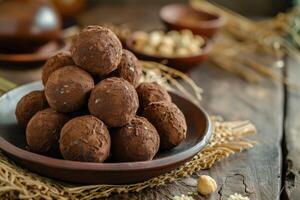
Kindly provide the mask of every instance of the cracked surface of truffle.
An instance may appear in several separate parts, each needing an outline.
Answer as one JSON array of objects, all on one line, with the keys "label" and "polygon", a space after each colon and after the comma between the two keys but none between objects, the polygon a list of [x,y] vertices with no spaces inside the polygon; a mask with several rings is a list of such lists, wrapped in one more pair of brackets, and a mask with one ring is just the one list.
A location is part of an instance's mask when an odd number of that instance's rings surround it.
[{"label": "cracked surface of truffle", "polygon": [[128,162],[141,161],[152,160],[156,154],[159,148],[160,144],[160,139],[158,134],[155,128],[146,118],[140,117],[134,117],[130,123],[112,133],[112,153],[114,160],[122,162]]},{"label": "cracked surface of truffle", "polygon": [[27,125],[30,120],[37,112],[49,107],[45,96],[44,91],[32,91],[21,98],[19,102],[17,104],[15,114],[19,125],[20,125],[24,128],[26,128]]},{"label": "cracked surface of truffle", "polygon": [[130,122],[135,115],[137,111],[139,104],[138,100],[138,96],[134,87],[127,81],[121,78],[113,77],[103,80],[95,86],[91,93],[88,105],[89,110],[91,114],[97,117],[103,121],[107,125],[111,127],[120,127],[125,125]]},{"label": "cracked surface of truffle", "polygon": [[61,131],[60,142],[60,147],[61,153],[64,158],[68,160],[80,161],[89,162],[101,162],[105,161],[108,157],[110,152],[111,141],[110,136],[108,130],[106,126],[102,121],[95,117],[91,115],[87,115],[85,116],[77,117],[71,120],[63,127]]},{"label": "cracked surface of truffle", "polygon": [[104,75],[108,74],[116,69],[119,64],[121,60],[122,54],[122,45],[118,38],[112,31],[107,28],[98,26],[88,26],[81,31],[74,39],[73,44],[71,50],[72,57],[76,65],[77,65],[89,72],[95,74]]},{"label": "cracked surface of truffle", "polygon": [[42,81],[44,85],[45,85],[51,73],[60,68],[65,66],[74,65],[74,63],[72,59],[71,54],[69,51],[62,51],[48,58],[42,69]]},{"label": "cracked surface of truffle", "polygon": [[48,155],[57,155],[59,152],[59,143],[60,131],[63,126],[69,119],[67,115],[60,113],[48,107],[47,109],[37,112],[32,118],[29,122],[26,131],[26,139],[28,146],[29,150],[38,153]]},{"label": "cracked surface of truffle", "polygon": [[131,52],[127,50],[123,50],[122,58],[120,63],[116,71],[117,76],[126,80],[131,83],[134,87],[137,87],[139,83],[139,81],[142,75],[142,68],[138,60],[135,55]]},{"label": "cracked surface of truffle", "polygon": [[158,83],[154,82],[143,82],[138,86],[136,90],[138,94],[139,98],[139,102],[142,109],[142,110],[149,104],[154,102],[163,101],[171,102],[171,97],[168,93],[166,89],[159,85]]},{"label": "cracked surface of truffle", "polygon": [[160,148],[164,150],[173,148],[173,147],[177,146],[186,138],[187,126],[184,115],[180,110],[174,103],[163,101],[159,102],[154,102],[149,104],[145,109],[143,115],[146,118],[152,123],[158,132],[160,136]]},{"label": "cracked surface of truffle", "polygon": [[73,112],[78,110],[83,107],[86,103],[88,99],[90,92],[94,86],[94,81],[90,74],[79,68],[75,66],[66,66],[55,71],[51,74],[46,84],[45,89],[45,94],[49,104],[51,108],[64,113]]}]

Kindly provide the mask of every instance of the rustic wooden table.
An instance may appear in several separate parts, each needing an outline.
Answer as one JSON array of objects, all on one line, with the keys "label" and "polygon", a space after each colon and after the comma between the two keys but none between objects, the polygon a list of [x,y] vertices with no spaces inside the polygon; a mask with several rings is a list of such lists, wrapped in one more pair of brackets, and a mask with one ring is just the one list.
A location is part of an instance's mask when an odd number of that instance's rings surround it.
[{"label": "rustic wooden table", "polygon": [[[226,199],[230,194],[239,193],[252,199],[274,200],[279,199],[300,199],[300,183],[299,179],[300,161],[297,154],[300,153],[299,139],[300,130],[299,111],[300,92],[290,91],[281,83],[264,80],[258,84],[250,84],[231,74],[207,62],[200,65],[189,74],[197,84],[204,89],[204,96],[202,104],[211,114],[219,114],[230,120],[239,120],[250,119],[257,127],[258,133],[255,137],[260,143],[251,150],[239,153],[217,163],[209,170],[198,172],[190,178],[179,180],[172,184],[152,189],[148,189],[138,193],[113,196],[109,199],[171,199],[174,195],[185,194],[195,190],[192,184],[200,174],[209,174],[217,180],[219,190],[209,198],[198,197],[201,199]],[[104,5],[93,8],[90,12],[82,14],[79,19],[80,23],[84,25],[104,22],[121,23],[129,23],[133,28],[149,30],[163,27],[158,18],[158,12],[160,5],[135,5],[127,6],[113,4],[115,5]],[[0,75],[16,83],[21,84],[40,79],[41,68],[19,69],[8,69],[3,66],[0,70]],[[286,59],[285,68],[278,73],[282,73],[290,80],[300,83],[300,68],[291,59]]]}]

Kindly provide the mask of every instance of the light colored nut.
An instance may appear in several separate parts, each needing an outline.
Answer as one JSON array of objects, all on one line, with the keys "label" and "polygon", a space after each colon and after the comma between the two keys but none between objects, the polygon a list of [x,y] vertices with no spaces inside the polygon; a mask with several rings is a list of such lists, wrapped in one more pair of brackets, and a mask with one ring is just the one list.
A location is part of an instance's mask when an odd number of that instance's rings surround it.
[{"label": "light colored nut", "polygon": [[145,32],[139,31],[134,33],[135,37],[134,35],[135,39],[135,45],[137,46],[141,46],[145,44],[146,42],[147,44],[148,38],[148,34]]},{"label": "light colored nut", "polygon": [[203,38],[201,36],[197,35],[195,35],[194,38],[194,43],[198,45],[199,47],[203,46],[205,42]]},{"label": "light colored nut", "polygon": [[158,49],[158,54],[165,56],[172,56],[173,54],[173,47],[166,45],[160,45]]},{"label": "light colored nut", "polygon": [[150,33],[149,36],[149,45],[154,46],[154,47],[159,45],[161,41],[164,34],[163,32],[159,31],[154,31]]},{"label": "light colored nut", "polygon": [[176,51],[176,55],[179,56],[183,56],[181,57],[188,56],[190,54],[189,50],[186,48],[180,47],[182,48],[178,48]]},{"label": "light colored nut", "polygon": [[175,44],[174,40],[169,36],[165,35],[167,36],[164,36],[161,42],[161,45],[165,45],[169,47],[173,48]]},{"label": "light colored nut", "polygon": [[181,35],[181,38],[179,42],[178,41],[178,46],[186,48],[192,43],[192,40],[189,36],[185,35]]},{"label": "light colored nut", "polygon": [[192,55],[199,54],[201,52],[201,48],[197,45],[198,44],[192,43],[189,47],[190,52]]},{"label": "light colored nut", "polygon": [[180,32],[182,35],[183,36],[189,37],[192,38],[194,37],[194,35],[192,31],[188,29],[183,29],[185,30],[181,30]]},{"label": "light colored nut", "polygon": [[172,38],[173,41],[176,42],[179,40],[180,40],[180,33],[177,31],[173,31],[175,30],[167,32],[167,34],[166,35],[171,38]]},{"label": "light colored nut", "polygon": [[217,185],[215,181],[212,177],[205,175],[201,175],[198,180],[198,192],[203,195],[207,195],[212,193],[216,191],[217,189]]},{"label": "light colored nut", "polygon": [[146,45],[141,43],[135,43],[134,45],[134,49],[140,51],[142,51],[143,52]]},{"label": "light colored nut", "polygon": [[142,52],[143,52],[149,55],[156,55],[156,51],[155,47],[147,45],[143,47]]}]

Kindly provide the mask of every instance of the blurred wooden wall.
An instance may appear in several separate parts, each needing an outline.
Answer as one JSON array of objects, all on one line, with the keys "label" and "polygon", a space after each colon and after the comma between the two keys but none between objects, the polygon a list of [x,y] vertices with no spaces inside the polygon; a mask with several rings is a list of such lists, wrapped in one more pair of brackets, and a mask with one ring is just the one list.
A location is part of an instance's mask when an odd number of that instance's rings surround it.
[{"label": "blurred wooden wall", "polygon": [[[292,5],[292,2],[297,2],[297,0],[212,0],[227,7],[244,15],[249,16],[271,16],[275,15],[279,12],[285,11],[286,9]],[[187,0],[90,0],[91,4],[108,4],[106,3],[113,4],[124,4],[125,7],[127,3],[128,4],[162,4],[162,5],[170,3],[175,3],[177,2],[182,3],[186,3],[189,1]]]},{"label": "blurred wooden wall", "polygon": [[287,9],[292,5],[292,1],[290,0],[214,0],[214,1],[240,13],[244,15],[251,16],[271,16],[275,15],[279,12],[283,12]]}]

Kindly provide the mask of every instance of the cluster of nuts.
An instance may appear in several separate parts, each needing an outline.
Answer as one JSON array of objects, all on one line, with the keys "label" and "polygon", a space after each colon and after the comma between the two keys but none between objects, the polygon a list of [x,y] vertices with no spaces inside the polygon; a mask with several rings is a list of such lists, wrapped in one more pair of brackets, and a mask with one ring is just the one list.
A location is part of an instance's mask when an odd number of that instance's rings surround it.
[{"label": "cluster of nuts", "polygon": [[139,83],[142,73],[141,66],[134,54],[122,48],[121,42],[111,30],[98,26],[87,26],[74,40],[70,52],[61,52],[49,58],[43,67],[42,80],[45,87],[44,91],[33,91],[23,97],[18,103],[16,109],[16,116],[19,124],[26,128],[26,138],[29,150],[37,153],[59,157],[69,160],[92,162],[103,162],[110,157],[115,161],[126,162],[152,160],[159,149],[170,149],[180,144],[186,138],[187,126],[183,113],[172,101],[170,96],[166,90],[155,82]]},{"label": "cluster of nuts", "polygon": [[198,35],[194,35],[190,30],[186,30],[176,31],[175,30],[165,33],[161,31],[155,31],[148,33],[140,31],[134,33],[134,49],[149,55],[152,55],[168,57],[183,57],[196,55],[201,53],[203,47],[205,43],[204,39]]}]

